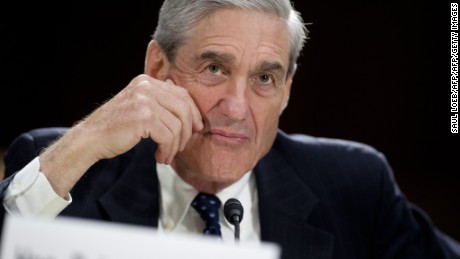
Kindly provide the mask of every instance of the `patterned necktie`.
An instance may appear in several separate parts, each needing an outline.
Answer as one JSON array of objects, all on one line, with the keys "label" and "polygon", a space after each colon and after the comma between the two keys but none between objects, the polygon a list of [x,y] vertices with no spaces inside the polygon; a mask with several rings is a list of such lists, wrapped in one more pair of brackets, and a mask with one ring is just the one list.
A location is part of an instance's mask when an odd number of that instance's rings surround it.
[{"label": "patterned necktie", "polygon": [[204,193],[199,193],[192,202],[192,207],[199,213],[201,217],[204,221],[206,225],[203,231],[204,235],[210,235],[221,236],[220,226],[219,221],[219,209],[221,205],[221,201],[215,195]]}]

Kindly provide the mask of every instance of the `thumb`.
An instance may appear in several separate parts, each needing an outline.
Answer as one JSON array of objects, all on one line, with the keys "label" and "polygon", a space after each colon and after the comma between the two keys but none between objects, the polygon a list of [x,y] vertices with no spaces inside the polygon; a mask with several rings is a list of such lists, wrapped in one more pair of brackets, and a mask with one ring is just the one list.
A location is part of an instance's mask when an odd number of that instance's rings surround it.
[{"label": "thumb", "polygon": [[176,85],[174,81],[172,79],[168,78],[164,81],[169,84]]}]

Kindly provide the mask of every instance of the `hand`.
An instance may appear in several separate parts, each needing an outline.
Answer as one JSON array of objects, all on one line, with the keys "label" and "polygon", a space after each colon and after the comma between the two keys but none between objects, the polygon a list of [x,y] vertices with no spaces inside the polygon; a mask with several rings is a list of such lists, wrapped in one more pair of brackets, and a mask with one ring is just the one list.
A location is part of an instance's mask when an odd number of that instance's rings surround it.
[{"label": "hand", "polygon": [[186,144],[192,135],[193,131],[200,131],[203,127],[202,119],[198,108],[186,89],[175,85],[172,80],[161,81],[146,75],[140,75],[135,78],[121,91],[73,127],[60,139],[46,150],[40,157],[41,170],[47,177],[56,192],[62,197],[66,195],[89,167],[99,160],[114,157],[127,151],[137,144],[142,138],[152,138],[158,145],[155,157],[159,163],[170,163],[178,151],[184,150]]},{"label": "hand", "polygon": [[160,81],[146,75],[140,75],[132,80],[129,85],[113,98],[98,109],[80,124],[92,137],[91,145],[98,159],[109,158],[125,152],[139,142],[141,138],[151,138],[159,145],[155,156],[157,161],[161,163],[170,163],[177,152],[183,150],[191,136],[193,130],[198,131],[202,129],[203,125],[200,113],[192,98],[183,87],[176,86],[172,80]]}]

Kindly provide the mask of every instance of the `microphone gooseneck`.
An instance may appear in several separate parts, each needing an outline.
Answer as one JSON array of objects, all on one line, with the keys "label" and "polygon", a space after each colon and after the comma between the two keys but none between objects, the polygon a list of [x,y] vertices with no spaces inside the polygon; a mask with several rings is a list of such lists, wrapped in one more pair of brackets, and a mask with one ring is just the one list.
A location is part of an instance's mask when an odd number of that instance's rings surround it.
[{"label": "microphone gooseneck", "polygon": [[225,217],[229,223],[235,226],[235,240],[238,241],[240,237],[240,224],[243,218],[243,214],[244,210],[242,205],[240,201],[234,198],[230,198],[225,202],[224,207],[224,213]]}]

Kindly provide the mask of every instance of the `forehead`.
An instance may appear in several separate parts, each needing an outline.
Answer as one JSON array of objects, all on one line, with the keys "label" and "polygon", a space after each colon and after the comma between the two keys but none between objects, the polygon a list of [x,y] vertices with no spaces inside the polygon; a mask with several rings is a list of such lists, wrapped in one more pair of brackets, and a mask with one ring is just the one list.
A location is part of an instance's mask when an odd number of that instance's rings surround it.
[{"label": "forehead", "polygon": [[228,53],[230,55],[234,56],[236,60],[241,60],[244,58],[250,58],[275,60],[287,66],[289,59],[289,42],[286,22],[282,19],[276,16],[259,11],[239,9],[224,9],[216,11],[202,19],[194,28],[185,44],[188,54],[200,55],[200,53],[211,50]]}]

